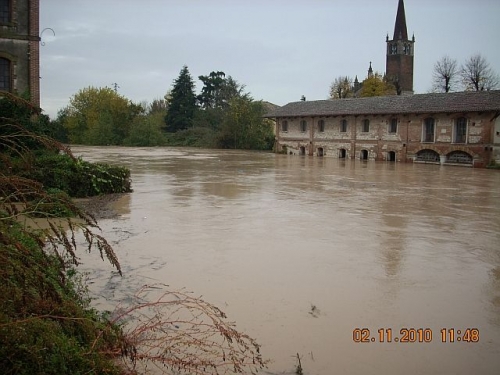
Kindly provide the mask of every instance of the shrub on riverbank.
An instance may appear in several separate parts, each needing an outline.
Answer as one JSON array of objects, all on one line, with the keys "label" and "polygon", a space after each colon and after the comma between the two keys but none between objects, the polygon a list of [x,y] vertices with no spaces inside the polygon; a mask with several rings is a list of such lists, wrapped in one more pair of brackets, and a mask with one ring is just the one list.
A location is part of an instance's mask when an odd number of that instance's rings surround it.
[{"label": "shrub on riverbank", "polygon": [[88,197],[103,194],[131,192],[130,171],[126,168],[104,164],[87,162],[81,159],[76,159],[67,154],[56,154],[48,152],[44,152],[36,156],[28,168],[19,160],[12,172],[22,177],[42,183],[45,189],[54,188],[64,191],[72,197]]},{"label": "shrub on riverbank", "polygon": [[0,366],[3,374],[81,374],[85,373],[104,374],[119,374],[120,370],[111,358],[110,353],[119,353],[123,338],[119,328],[108,323],[107,318],[90,307],[87,294],[76,273],[55,255],[43,251],[44,241],[34,233],[27,231],[12,219],[5,212],[0,212],[0,289]]},{"label": "shrub on riverbank", "polygon": [[[0,108],[5,109],[0,119],[0,366],[3,374],[71,374],[96,373],[119,374],[122,370],[115,365],[114,358],[121,353],[124,342],[119,326],[110,324],[106,317],[90,307],[86,291],[73,268],[77,263],[75,232],[81,231],[88,244],[88,251],[95,249],[121,273],[120,266],[112,248],[102,236],[93,232],[97,227],[96,221],[72,202],[68,195],[92,195],[114,189],[122,191],[130,188],[128,170],[89,164],[73,158],[65,147],[47,136],[43,127],[46,118],[40,115],[40,110],[21,99],[5,93],[0,96]],[[63,229],[53,221],[46,221],[48,228],[35,230],[19,223],[24,216],[47,217],[76,216],[79,222],[66,222],[70,229]]]}]

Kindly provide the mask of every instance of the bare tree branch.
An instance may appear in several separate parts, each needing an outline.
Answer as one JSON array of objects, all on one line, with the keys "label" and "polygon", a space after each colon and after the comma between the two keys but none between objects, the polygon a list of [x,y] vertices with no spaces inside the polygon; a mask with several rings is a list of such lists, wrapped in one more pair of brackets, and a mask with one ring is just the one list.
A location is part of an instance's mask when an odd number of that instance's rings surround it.
[{"label": "bare tree branch", "polygon": [[499,76],[491,69],[489,64],[484,57],[479,54],[476,54],[471,57],[462,65],[460,73],[466,90],[473,91],[493,90],[499,86]]},{"label": "bare tree branch", "polygon": [[459,76],[458,75],[457,61],[453,59],[448,56],[444,56],[441,60],[437,61],[434,66],[433,81],[433,85],[434,91],[439,92],[446,92],[455,91],[458,81]]}]

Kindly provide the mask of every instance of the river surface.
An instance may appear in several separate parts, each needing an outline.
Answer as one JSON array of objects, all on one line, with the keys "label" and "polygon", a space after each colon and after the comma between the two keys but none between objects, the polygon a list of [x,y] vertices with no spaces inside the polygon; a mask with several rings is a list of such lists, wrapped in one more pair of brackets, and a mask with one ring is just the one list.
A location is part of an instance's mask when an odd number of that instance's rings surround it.
[{"label": "river surface", "polygon": [[[105,236],[114,244],[125,274],[118,278],[107,263],[94,256],[86,260],[92,292],[97,296],[96,307],[108,308],[148,283],[161,282],[175,289],[184,287],[220,307],[237,326],[262,344],[262,354],[272,360],[267,371],[273,374],[293,373],[298,352],[306,375],[353,374],[500,374],[500,172],[491,170],[281,155],[267,153],[176,148],[75,147],[72,151],[86,160],[123,165],[131,169],[134,192],[115,202],[120,217],[99,221]],[[385,342],[389,331],[393,342],[380,343],[379,329],[383,329]],[[442,337],[442,328],[455,331],[455,341],[450,343],[450,330]],[[410,342],[404,342],[405,328],[409,330]]]}]

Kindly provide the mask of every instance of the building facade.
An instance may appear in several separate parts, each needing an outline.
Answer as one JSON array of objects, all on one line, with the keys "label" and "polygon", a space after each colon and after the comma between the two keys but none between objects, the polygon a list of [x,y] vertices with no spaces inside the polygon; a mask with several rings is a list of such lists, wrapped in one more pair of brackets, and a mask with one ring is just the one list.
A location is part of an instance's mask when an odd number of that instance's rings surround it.
[{"label": "building facade", "polygon": [[500,161],[500,91],[483,91],[434,94],[426,94],[313,101],[302,101],[290,103],[271,112],[266,116],[276,120],[276,151],[289,154],[325,156],[351,159],[448,164],[481,167],[486,166],[493,159]]},{"label": "building facade", "polygon": [[39,27],[39,0],[0,0],[0,91],[5,91],[28,97],[34,106],[40,107],[40,69],[39,50],[40,46]]},{"label": "building facade", "polygon": [[273,110],[266,117],[276,119],[275,150],[289,154],[312,155],[351,159],[430,163],[482,167],[494,160],[500,163],[500,91],[465,92],[436,94],[413,94],[414,38],[408,39],[404,2],[399,0],[393,38],[386,37],[386,78],[395,85],[398,95],[376,97],[294,102]]}]

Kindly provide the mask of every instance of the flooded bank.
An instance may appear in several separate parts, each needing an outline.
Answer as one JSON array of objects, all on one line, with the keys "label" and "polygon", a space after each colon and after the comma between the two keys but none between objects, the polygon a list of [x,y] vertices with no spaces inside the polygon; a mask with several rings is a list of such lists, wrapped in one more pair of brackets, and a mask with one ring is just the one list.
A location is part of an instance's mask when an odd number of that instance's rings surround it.
[{"label": "flooded bank", "polygon": [[304,157],[240,151],[164,148],[73,147],[73,152],[87,160],[124,165],[131,169],[134,192],[120,198],[113,203],[120,216],[99,221],[105,236],[115,246],[125,277],[115,276],[110,266],[96,257],[84,257],[97,307],[108,309],[119,301],[129,298],[146,283],[163,282],[176,289],[184,287],[220,307],[239,328],[258,340],[264,355],[272,360],[268,372],[273,373],[293,372],[298,352],[305,374],[497,374],[500,367],[500,173],[490,170]]}]

